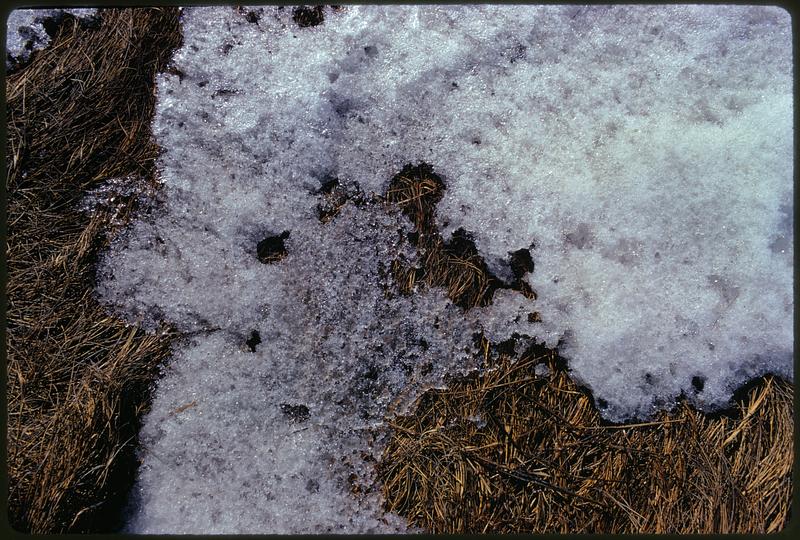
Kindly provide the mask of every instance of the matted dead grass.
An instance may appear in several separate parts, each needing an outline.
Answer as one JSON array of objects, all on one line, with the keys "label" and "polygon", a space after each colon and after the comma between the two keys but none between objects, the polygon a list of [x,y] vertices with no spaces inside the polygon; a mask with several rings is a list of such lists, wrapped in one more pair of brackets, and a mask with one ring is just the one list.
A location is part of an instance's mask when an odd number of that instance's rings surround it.
[{"label": "matted dead grass", "polygon": [[[139,175],[155,186],[154,165],[158,150],[150,138],[154,74],[165,68],[172,51],[181,41],[176,9],[104,10],[100,28],[86,30],[69,17],[48,49],[34,54],[30,64],[8,77],[6,162],[8,202],[7,295],[9,520],[16,529],[33,532],[96,532],[113,530],[120,525],[119,504],[131,486],[135,469],[134,452],[139,418],[148,405],[150,388],[169,349],[170,333],[151,337],[108,316],[92,297],[94,263],[109,234],[136,209],[132,197],[115,216],[101,210],[89,217],[76,208],[85,192],[107,178]],[[777,531],[786,523],[790,509],[793,436],[792,385],[767,377],[729,415],[707,416],[684,404],[647,425],[609,426],[602,423],[589,396],[574,385],[553,351],[536,349],[515,360],[501,354],[494,371],[452,383],[447,390],[425,393],[413,414],[393,421],[394,435],[378,468],[388,509],[408,517],[411,522],[437,532]],[[385,199],[401,207],[418,227],[422,268],[393,267],[400,290],[410,295],[417,285],[442,287],[463,308],[489,303],[494,289],[503,286],[535,298],[522,280],[503,285],[491,274],[467,238],[444,240],[435,228],[434,208],[444,186],[428,167],[408,167],[394,180]],[[537,365],[549,365],[549,375],[537,375]],[[492,345],[483,342],[486,362]]]},{"label": "matted dead grass", "polygon": [[[514,362],[504,357],[497,369],[481,377],[455,383],[446,390],[427,392],[413,415],[397,419],[392,424],[395,434],[384,453],[379,471],[388,510],[404,515],[414,524],[436,533],[600,532],[605,533],[762,533],[781,531],[789,517],[792,491],[793,447],[793,389],[786,381],[767,377],[741,400],[733,416],[708,416],[683,403],[673,413],[664,413],[652,422],[628,425],[604,425],[589,396],[578,388],[564,369],[559,369],[553,351],[539,351]],[[534,373],[537,363],[551,368],[549,376]]]},{"label": "matted dead grass", "polygon": [[116,216],[100,210],[90,217],[78,211],[79,202],[86,192],[108,178],[139,175],[152,183],[157,149],[151,140],[150,125],[154,104],[154,74],[164,68],[181,39],[177,9],[104,10],[99,28],[84,28],[73,18],[67,16],[49,48],[34,53],[29,64],[6,78],[7,120],[6,161],[7,217],[7,365],[9,520],[15,529],[31,532],[76,532],[113,530],[118,524],[118,508],[131,486],[139,416],[147,405],[149,384],[155,379],[159,362],[168,354],[169,335],[150,336],[107,315],[93,297],[94,262],[115,223],[123,223],[136,206],[134,198],[128,198]]},{"label": "matted dead grass", "polygon": [[[413,414],[392,421],[393,435],[378,467],[387,509],[407,517],[412,524],[437,533],[558,533],[587,532],[614,533],[761,533],[781,531],[791,515],[794,448],[793,385],[770,376],[752,382],[734,409],[713,416],[697,411],[683,399],[673,412],[664,412],[651,422],[622,425],[603,423],[590,394],[576,385],[556,351],[535,345],[517,359],[482,338],[484,361],[493,368],[483,375],[452,382],[446,390],[430,390],[418,400]],[[414,269],[395,264],[392,271],[401,291],[411,295],[415,283],[446,288],[449,298],[466,309],[489,303],[499,281],[489,274],[481,257],[472,249],[453,250],[437,231],[433,212],[445,186],[430,166],[405,167],[391,182],[387,200],[399,205],[415,225],[422,265]],[[532,299],[536,294],[517,280],[509,287]]]}]

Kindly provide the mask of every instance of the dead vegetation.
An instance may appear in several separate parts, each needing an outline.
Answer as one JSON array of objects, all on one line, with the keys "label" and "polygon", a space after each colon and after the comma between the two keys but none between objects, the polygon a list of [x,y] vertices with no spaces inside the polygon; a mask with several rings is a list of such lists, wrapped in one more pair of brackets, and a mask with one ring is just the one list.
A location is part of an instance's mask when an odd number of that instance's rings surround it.
[{"label": "dead vegetation", "polygon": [[[169,348],[170,334],[150,336],[107,315],[92,297],[94,262],[115,222],[107,211],[88,216],[76,209],[85,192],[108,178],[139,175],[155,186],[154,167],[157,149],[150,137],[155,72],[163,70],[181,37],[176,9],[103,10],[100,28],[83,28],[68,16],[50,47],[33,55],[31,63],[7,78],[7,365],[9,517],[15,529],[32,532],[103,532],[119,527],[119,505],[130,488],[136,468],[134,452],[139,418],[148,405],[150,387]],[[713,532],[772,532],[782,529],[790,515],[793,448],[793,386],[768,376],[751,390],[729,415],[706,416],[685,404],[645,425],[611,426],[602,423],[590,397],[572,382],[553,351],[533,349],[515,361],[501,354],[495,369],[423,395],[413,416],[397,418],[379,469],[388,508],[407,517],[413,523],[436,532]],[[434,209],[444,186],[428,167],[409,167],[396,177],[387,194],[416,224],[422,265],[418,268],[394,267],[400,289],[409,295],[417,286],[444,286],[453,301],[465,308],[489,303],[494,289],[504,285],[535,298],[521,279],[506,285],[490,274],[468,238],[444,240],[435,227]],[[329,220],[345,199],[337,195],[320,216]],[[118,217],[124,220],[137,208],[131,197]],[[251,336],[253,349],[261,341]]]},{"label": "dead vegetation", "polygon": [[6,78],[7,302],[6,328],[7,366],[9,521],[15,529],[30,532],[97,532],[116,529],[119,506],[131,486],[139,417],[148,403],[148,388],[157,375],[157,365],[168,353],[168,335],[150,336],[107,315],[93,297],[93,265],[113,223],[123,222],[135,210],[136,200],[129,196],[116,216],[101,210],[90,216],[79,212],[78,205],[85,192],[107,179],[135,174],[152,182],[157,149],[151,139],[150,125],[154,104],[154,74],[163,69],[181,40],[177,9],[104,10],[99,28],[84,28],[73,17],[65,17],[49,47],[32,55],[31,62]]},{"label": "dead vegetation", "polygon": [[[406,516],[411,523],[437,533],[491,532],[496,533],[548,532],[653,533],[760,533],[781,531],[790,516],[793,460],[793,390],[786,381],[767,377],[742,400],[732,416],[707,416],[682,402],[675,412],[661,414],[655,421],[629,425],[603,424],[589,396],[578,388],[565,371],[556,367],[552,350],[528,354],[515,363],[504,357],[496,370],[424,395],[414,415],[397,419],[392,425],[395,435],[384,452],[379,471],[387,509]],[[535,374],[535,365],[550,366],[550,375]]]}]

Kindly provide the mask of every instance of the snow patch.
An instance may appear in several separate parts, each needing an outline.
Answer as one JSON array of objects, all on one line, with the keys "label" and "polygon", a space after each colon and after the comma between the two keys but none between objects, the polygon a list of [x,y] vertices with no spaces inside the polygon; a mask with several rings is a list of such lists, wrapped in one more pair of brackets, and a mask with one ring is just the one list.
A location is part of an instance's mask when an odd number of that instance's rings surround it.
[{"label": "snow patch", "polygon": [[[140,220],[111,248],[99,270],[99,296],[128,319],[153,329],[164,319],[193,337],[185,347],[178,347],[144,428],[145,458],[137,488],[139,504],[129,529],[144,532],[352,532],[396,530],[380,516],[377,494],[366,489],[354,500],[350,474],[369,487],[371,470],[361,453],[378,456],[382,419],[449,374],[476,368],[471,333],[481,331],[497,342],[519,333],[560,348],[579,380],[591,388],[608,420],[648,416],[683,392],[706,410],[726,404],[734,387],[767,371],[793,376],[793,165],[791,24],[780,8],[736,6],[349,6],[297,23],[290,8],[193,8],[184,10],[184,45],[175,55],[176,74],[160,74],[154,132],[164,151],[159,163],[164,187],[163,213]],[[539,297],[530,301],[515,291],[497,290],[492,305],[463,312],[436,289],[408,297],[392,297],[386,272],[393,257],[414,257],[405,239],[411,226],[402,215],[373,201],[405,164],[429,162],[448,186],[435,214],[444,238],[460,228],[469,232],[492,272],[504,280],[517,278],[512,254],[529,247],[534,269],[522,276]],[[363,194],[361,205],[323,200],[333,178]],[[267,250],[262,241],[279,236],[280,250]]]}]

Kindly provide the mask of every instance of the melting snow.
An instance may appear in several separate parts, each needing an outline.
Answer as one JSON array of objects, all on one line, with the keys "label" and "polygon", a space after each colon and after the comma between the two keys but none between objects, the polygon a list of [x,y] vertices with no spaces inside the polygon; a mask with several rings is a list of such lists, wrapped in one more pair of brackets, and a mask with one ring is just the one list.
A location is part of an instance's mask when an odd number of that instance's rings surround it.
[{"label": "melting snow", "polygon": [[16,9],[10,12],[6,24],[6,69],[8,70],[17,63],[26,61],[34,50],[42,49],[50,44],[50,37],[45,28],[45,21],[53,21],[58,20],[68,14],[80,19],[89,20],[96,16],[96,8],[74,8],[72,9]]},{"label": "melting snow", "polygon": [[[560,348],[578,378],[609,405],[603,412],[610,420],[648,416],[683,391],[701,407],[725,405],[734,387],[767,370],[791,377],[793,354],[793,115],[790,17],[781,8],[734,6],[593,7],[469,6],[349,6],[324,10],[324,23],[298,25],[290,8],[195,8],[183,10],[184,46],[175,54],[175,72],[159,76],[155,134],[164,151],[160,161],[165,199],[160,211],[138,222],[110,249],[99,270],[101,298],[130,320],[154,329],[160,320],[173,323],[189,337],[175,349],[142,432],[143,458],[129,529],[138,532],[351,532],[403,530],[399,520],[380,514],[378,494],[370,489],[370,460],[380,454],[383,416],[403,409],[422,388],[442,383],[443,375],[476,368],[471,333],[481,331],[498,342],[517,332]],[[493,305],[464,312],[436,289],[405,297],[387,294],[391,259],[410,251],[404,236],[413,229],[404,216],[374,200],[405,163],[429,162],[447,185],[436,219],[445,234],[464,227],[496,275],[509,275],[509,253],[531,246],[535,269],[526,278],[539,297],[534,302],[513,291],[497,291]],[[319,222],[320,187],[334,177],[362,188],[366,203],[348,204],[328,224]],[[541,323],[526,317],[538,310]]]}]

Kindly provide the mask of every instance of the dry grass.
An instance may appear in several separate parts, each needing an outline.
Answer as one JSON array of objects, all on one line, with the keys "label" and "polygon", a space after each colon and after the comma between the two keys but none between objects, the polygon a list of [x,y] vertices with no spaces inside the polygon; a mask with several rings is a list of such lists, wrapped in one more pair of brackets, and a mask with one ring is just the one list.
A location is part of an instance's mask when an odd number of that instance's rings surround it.
[{"label": "dry grass", "polygon": [[[728,414],[705,415],[682,401],[675,410],[647,423],[611,426],[602,421],[590,395],[573,382],[556,351],[534,346],[517,360],[501,353],[494,370],[453,383],[444,391],[430,391],[419,398],[415,412],[392,422],[393,435],[378,467],[387,509],[407,517],[411,523],[437,533],[509,532],[696,533],[729,532],[775,532],[783,529],[789,518],[792,499],[793,441],[793,387],[785,381],[769,377],[759,380]],[[428,166],[408,167],[393,180],[388,199],[400,206],[416,225],[423,265],[414,271],[396,263],[393,273],[400,289],[410,295],[416,282],[447,289],[449,297],[466,309],[491,302],[492,280],[476,252],[466,260],[452,253],[435,228],[434,209],[445,187]],[[483,340],[484,361],[491,362],[490,351],[499,349]],[[536,375],[536,365],[547,366],[547,375]],[[532,291],[516,286],[523,295],[534,297]]]},{"label": "dry grass", "polygon": [[[164,69],[181,36],[175,9],[105,10],[101,28],[86,30],[69,18],[50,48],[35,54],[30,64],[6,79],[7,127],[6,159],[8,204],[7,296],[9,518],[16,529],[34,532],[101,532],[119,526],[118,506],[130,487],[136,467],[134,454],[139,418],[148,405],[150,386],[157,376],[157,366],[168,353],[171,334],[149,336],[108,316],[92,297],[94,261],[117,223],[107,211],[85,216],[76,207],[85,192],[109,177],[142,176],[155,186],[154,165],[158,150],[150,138],[154,73]],[[447,390],[425,393],[412,416],[399,418],[379,469],[388,508],[435,532],[665,531],[686,532],[779,530],[785,525],[791,501],[793,388],[784,381],[768,378],[754,388],[729,416],[708,417],[684,404],[646,426],[604,426],[589,397],[573,384],[552,350],[532,350],[516,361],[502,355],[494,371],[453,383]],[[393,181],[385,199],[401,207],[417,226],[422,268],[393,267],[400,289],[409,295],[417,286],[445,287],[453,301],[465,308],[488,303],[497,287],[508,287],[535,298],[521,279],[507,285],[493,277],[467,237],[444,240],[435,227],[434,210],[444,187],[429,167],[406,167]],[[346,196],[335,191],[320,216],[328,220],[344,202]],[[124,222],[135,209],[136,201],[130,198],[118,217]],[[551,375],[536,375],[535,364],[550,365]],[[479,415],[486,425],[468,420]]]},{"label": "dry grass", "polygon": [[[7,366],[9,518],[15,529],[32,532],[101,531],[115,528],[119,504],[131,486],[139,416],[147,405],[149,386],[157,375],[157,366],[168,352],[169,335],[149,336],[108,316],[92,295],[93,264],[112,227],[110,211],[87,216],[76,208],[84,193],[108,178],[137,174],[152,182],[157,149],[150,137],[155,72],[163,69],[181,38],[176,9],[104,10],[100,28],[82,28],[73,18],[66,19],[50,47],[34,54],[30,63],[6,79],[7,115],[6,172],[8,230],[7,253]],[[117,219],[125,220],[137,203],[129,198]]]},{"label": "dry grass", "polygon": [[[555,532],[656,533],[778,532],[786,525],[790,510],[793,460],[793,390],[787,382],[768,377],[741,401],[734,416],[709,417],[683,403],[673,413],[664,413],[652,422],[630,425],[606,425],[600,418],[589,396],[579,390],[564,369],[557,369],[553,352],[543,351],[529,354],[515,363],[505,358],[495,371],[425,395],[414,415],[394,421],[395,435],[384,453],[380,471],[387,508],[407,517],[414,524],[435,532]],[[533,367],[540,363],[551,367],[551,375],[537,376]]]}]

